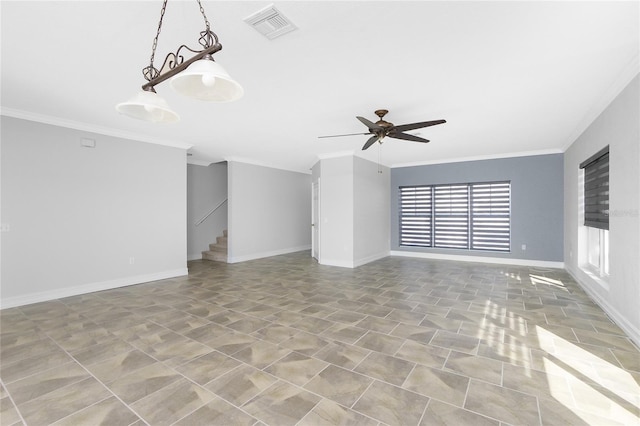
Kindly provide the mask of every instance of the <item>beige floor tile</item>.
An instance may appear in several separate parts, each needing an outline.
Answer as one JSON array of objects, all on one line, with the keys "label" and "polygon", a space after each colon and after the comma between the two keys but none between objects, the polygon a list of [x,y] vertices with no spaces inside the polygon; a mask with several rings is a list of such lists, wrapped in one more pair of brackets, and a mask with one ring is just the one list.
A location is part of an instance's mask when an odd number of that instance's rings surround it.
[{"label": "beige floor tile", "polygon": [[460,328],[462,321],[441,317],[427,313],[424,318],[420,323],[420,326],[430,328],[434,330],[444,330],[449,331],[453,333],[457,333]]},{"label": "beige floor tile", "polygon": [[476,380],[471,380],[464,408],[471,411],[511,424],[521,424],[526,425],[539,424],[540,420],[538,409],[537,398],[531,395]]},{"label": "beige floor tile", "polygon": [[96,380],[92,378],[86,379],[60,388],[34,399],[29,400],[23,404],[18,404],[18,408],[27,424],[39,425],[52,423],[85,408],[103,400],[111,396],[108,390]]},{"label": "beige floor tile", "polygon": [[278,324],[272,324],[264,327],[251,334],[252,336],[262,340],[265,340],[277,344],[281,343],[291,338],[295,335],[299,333],[299,330],[293,328]]},{"label": "beige floor tile", "polygon": [[143,398],[158,390],[175,382],[183,377],[172,369],[159,362],[156,362],[152,364],[134,371],[115,380],[111,381],[108,385],[109,389],[128,405]]},{"label": "beige floor tile", "polygon": [[221,425],[229,425],[248,426],[256,423],[256,419],[239,409],[219,398],[216,398],[173,424],[177,426],[198,426]]},{"label": "beige floor tile", "polygon": [[262,369],[291,353],[291,349],[284,348],[266,341],[257,341],[249,346],[233,354],[233,357],[238,360],[251,365],[259,369]]},{"label": "beige floor tile", "polygon": [[444,369],[466,376],[474,378],[498,385],[502,385],[502,372],[503,362],[492,359],[481,357],[455,351],[452,351],[445,364]]},{"label": "beige floor tile", "polygon": [[421,343],[428,344],[432,340],[436,333],[436,330],[426,327],[401,323],[391,332],[391,335],[408,339]]},{"label": "beige floor tile", "polygon": [[16,363],[27,358],[37,357],[45,353],[50,353],[61,352],[61,348],[49,339],[45,339],[41,340],[37,340],[7,348],[0,348],[0,359],[2,359],[2,364],[11,364]]},{"label": "beige floor tile", "polygon": [[316,405],[320,401],[319,397],[304,390],[284,382],[277,382],[242,407],[247,412],[269,425],[294,425],[307,415]]},{"label": "beige floor tile", "polygon": [[239,360],[235,359],[216,351],[213,351],[176,368],[176,370],[188,378],[200,385],[204,385],[214,379],[229,372],[241,364]]},{"label": "beige floor tile", "polygon": [[230,355],[249,346],[259,340],[243,333],[234,332],[218,336],[206,343],[208,346],[225,354]]},{"label": "beige floor tile", "polygon": [[371,350],[388,354],[393,354],[401,347],[404,342],[404,339],[375,332],[370,331],[356,342],[353,344]]},{"label": "beige floor tile", "polygon": [[206,404],[215,398],[213,394],[205,389],[196,385],[185,379],[179,379],[179,380],[132,404],[131,408],[143,418],[147,423],[155,425],[167,425],[171,424]]},{"label": "beige floor tile", "polygon": [[10,383],[37,373],[66,364],[73,361],[73,358],[59,348],[55,347],[50,351],[41,353],[34,356],[20,359],[12,363],[5,363],[4,358],[0,358],[2,361],[0,364],[0,376],[5,383]]},{"label": "beige floor tile", "polygon": [[[23,414],[28,424],[71,423],[128,423],[128,408],[143,407],[152,424],[179,420],[184,424],[230,423],[268,425],[295,422],[302,424],[497,424],[537,424],[599,424],[638,424],[640,352],[563,270],[388,257],[353,269],[320,267],[306,251],[234,264],[200,261],[188,262],[191,275],[0,311],[0,376],[8,388],[1,388],[2,424]],[[557,288],[529,278],[532,274],[562,281],[566,288]],[[70,365],[81,368],[85,373],[67,371]],[[241,407],[251,401],[252,414]],[[134,426],[144,426],[144,421],[133,418]],[[10,403],[13,397],[21,401],[16,408]],[[179,397],[171,394],[182,387]]]},{"label": "beige floor tile", "polygon": [[465,376],[420,365],[417,365],[404,382],[402,387],[425,396],[437,399],[459,407],[463,406],[469,382],[469,378]]},{"label": "beige floor tile", "polygon": [[363,348],[338,342],[328,344],[314,354],[314,357],[327,362],[346,369],[353,369],[371,352]]},{"label": "beige floor tile", "polygon": [[438,330],[430,343],[432,345],[470,354],[476,354],[479,346],[480,340],[476,338],[441,330]]},{"label": "beige floor tile", "polygon": [[306,332],[299,332],[298,334],[280,344],[280,346],[302,353],[308,355],[313,355],[328,344],[328,340]]},{"label": "beige floor tile", "polygon": [[344,406],[351,407],[369,386],[372,383],[373,379],[357,373],[352,372],[336,366],[330,365],[316,376],[304,386],[306,389],[330,399]]},{"label": "beige floor tile", "polygon": [[33,375],[11,383],[6,384],[6,389],[10,394],[15,404],[19,405],[27,402],[54,391],[65,386],[82,381],[90,377],[89,373],[77,363],[71,362]]},{"label": "beige floor tile", "polygon": [[88,365],[96,363],[119,354],[129,352],[135,349],[132,345],[114,336],[113,338],[104,342],[86,348],[84,347],[77,350],[72,353],[73,357],[81,364]]},{"label": "beige floor tile", "polygon": [[452,425],[466,425],[489,426],[498,426],[500,422],[464,409],[433,399],[429,402],[419,426],[443,425],[441,426]]},{"label": "beige floor tile", "polygon": [[114,397],[110,397],[96,404],[90,406],[67,417],[66,417],[55,423],[56,426],[100,425],[129,425],[141,419],[121,402]]},{"label": "beige floor tile", "polygon": [[338,323],[333,325],[326,330],[321,333],[321,336],[349,344],[353,343],[362,337],[368,330],[342,323]]},{"label": "beige floor tile", "polygon": [[118,354],[99,362],[86,367],[93,375],[104,383],[108,383],[115,380],[136,370],[152,364],[157,361],[151,357],[137,349],[132,351]]},{"label": "beige floor tile", "polygon": [[374,316],[368,316],[356,324],[357,327],[367,330],[374,331],[384,334],[390,333],[399,323],[398,322],[383,318],[379,318]]},{"label": "beige floor tile", "polygon": [[354,371],[385,382],[400,386],[405,380],[414,367],[415,363],[398,358],[376,352],[371,352],[354,370]]},{"label": "beige floor tile", "polygon": [[21,422],[20,414],[18,412],[15,406],[11,400],[8,396],[4,396],[0,398],[0,419],[3,425],[13,425]]},{"label": "beige floor tile", "polygon": [[390,425],[414,425],[419,423],[429,399],[416,393],[406,390],[384,383],[376,381],[371,385],[353,407],[353,409],[375,419]]},{"label": "beige floor tile", "polygon": [[324,331],[334,324],[333,322],[320,318],[310,317],[306,317],[292,324],[291,323],[291,327],[310,333],[318,334]]},{"label": "beige floor tile", "polygon": [[210,382],[205,386],[209,390],[237,406],[241,406],[248,401],[275,383],[278,380],[273,376],[248,365],[243,365],[228,373]]},{"label": "beige floor tile", "polygon": [[327,399],[324,399],[297,424],[300,426],[324,426],[341,425],[364,426],[366,425],[375,426],[379,424],[379,422],[347,408]]},{"label": "beige floor tile", "polygon": [[439,347],[427,345],[410,340],[406,340],[401,347],[395,354],[395,356],[403,359],[427,366],[437,368],[442,368],[451,350]]},{"label": "beige floor tile", "polygon": [[309,357],[297,352],[292,352],[268,367],[264,371],[284,380],[288,381],[299,386],[303,386],[317,374],[327,367],[327,363],[314,358]]}]

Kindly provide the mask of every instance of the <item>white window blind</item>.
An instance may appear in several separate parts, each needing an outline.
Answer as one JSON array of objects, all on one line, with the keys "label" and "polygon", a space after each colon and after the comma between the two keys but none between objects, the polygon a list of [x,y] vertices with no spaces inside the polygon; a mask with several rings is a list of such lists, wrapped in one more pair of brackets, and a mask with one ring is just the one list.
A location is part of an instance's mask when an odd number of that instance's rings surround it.
[{"label": "white window blind", "polygon": [[430,247],[432,244],[432,186],[416,186],[414,187],[400,187],[400,227],[401,245],[406,246],[415,246]]},{"label": "white window blind", "polygon": [[434,247],[468,249],[469,208],[468,191],[468,185],[440,185],[434,187],[435,212],[434,217],[435,221],[434,234]]},{"label": "white window blind", "polygon": [[510,182],[489,182],[446,185],[425,185],[400,187],[400,246],[408,246],[482,250],[509,252],[510,248]]},{"label": "white window blind", "polygon": [[471,216],[472,223],[471,230],[471,248],[477,250],[510,251],[510,183],[506,182],[500,183],[476,184],[471,184],[471,203],[472,207]]}]

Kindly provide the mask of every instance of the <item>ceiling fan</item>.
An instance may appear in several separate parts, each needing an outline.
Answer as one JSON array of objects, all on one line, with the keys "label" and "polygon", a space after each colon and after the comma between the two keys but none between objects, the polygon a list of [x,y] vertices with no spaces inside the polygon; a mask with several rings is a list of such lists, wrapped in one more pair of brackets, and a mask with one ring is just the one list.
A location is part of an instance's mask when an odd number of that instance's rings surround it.
[{"label": "ceiling fan", "polygon": [[412,130],[431,126],[446,123],[446,120],[437,120],[422,122],[400,125],[397,126],[392,123],[386,121],[382,118],[388,113],[388,110],[382,109],[374,111],[379,118],[378,121],[374,123],[363,117],[357,116],[356,118],[365,125],[366,125],[369,131],[368,133],[357,133],[337,135],[319,136],[319,138],[323,138],[338,137],[356,135],[372,135],[363,146],[362,150],[366,150],[376,142],[382,143],[382,139],[386,137],[424,143],[430,142],[428,140],[411,134],[403,133]]}]

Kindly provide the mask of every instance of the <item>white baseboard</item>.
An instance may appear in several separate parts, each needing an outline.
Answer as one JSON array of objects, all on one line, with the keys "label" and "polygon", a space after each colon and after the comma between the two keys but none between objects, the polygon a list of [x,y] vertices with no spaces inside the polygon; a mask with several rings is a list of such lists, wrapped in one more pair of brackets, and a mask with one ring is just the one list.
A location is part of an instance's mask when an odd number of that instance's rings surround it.
[{"label": "white baseboard", "polygon": [[333,266],[338,267],[349,268],[353,269],[354,267],[354,262],[352,261],[347,261],[331,259],[321,258],[318,261],[319,264],[327,266]]},{"label": "white baseboard", "polygon": [[389,256],[389,251],[381,253],[352,261],[348,261],[329,259],[323,258],[319,260],[320,264],[328,266],[332,266],[348,268],[352,269],[366,264]]},{"label": "white baseboard", "polygon": [[190,261],[197,260],[201,260],[202,258],[202,252],[195,254],[188,254],[187,256],[187,260]]},{"label": "white baseboard", "polygon": [[290,248],[264,252],[255,253],[247,255],[239,256],[229,256],[227,262],[228,263],[237,263],[252,260],[275,256],[279,255],[292,253],[311,249],[311,245],[306,245],[304,246],[294,247]]},{"label": "white baseboard", "polygon": [[420,258],[444,260],[452,260],[457,261],[512,265],[564,269],[565,265],[564,262],[545,261],[541,261],[525,259],[519,259],[496,257],[473,256],[459,255],[452,255],[436,253],[417,252],[405,251],[391,251],[390,256],[399,256]]},{"label": "white baseboard", "polygon": [[640,348],[640,329],[630,323],[628,319],[623,315],[605,299],[595,291],[586,283],[580,278],[580,274],[571,268],[566,268],[567,271],[591,299],[595,303],[606,313],[615,324],[621,328],[634,343],[634,344]]},{"label": "white baseboard", "polygon": [[363,258],[355,260],[354,261],[354,267],[358,267],[371,262],[387,257],[390,255],[390,251],[386,251],[380,253]]},{"label": "white baseboard", "polygon": [[41,292],[32,293],[14,297],[4,298],[0,301],[0,309],[15,307],[62,298],[122,287],[154,281],[188,275],[187,267],[173,270],[122,278],[114,280],[105,281]]}]

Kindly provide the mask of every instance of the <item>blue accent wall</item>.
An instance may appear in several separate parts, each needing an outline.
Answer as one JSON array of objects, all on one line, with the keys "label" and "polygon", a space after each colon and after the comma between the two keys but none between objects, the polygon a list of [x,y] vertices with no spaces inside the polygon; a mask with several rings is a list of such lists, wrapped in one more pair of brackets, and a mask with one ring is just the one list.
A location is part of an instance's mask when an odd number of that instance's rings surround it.
[{"label": "blue accent wall", "polygon": [[[391,169],[391,251],[399,251],[508,258],[559,262],[563,262],[563,209],[564,197],[563,154],[542,155],[405,167]],[[403,247],[399,246],[399,199],[398,190],[399,186],[485,182],[492,181],[511,181],[511,253],[503,253],[490,251]],[[522,244],[526,245],[526,250],[522,250]]]}]

